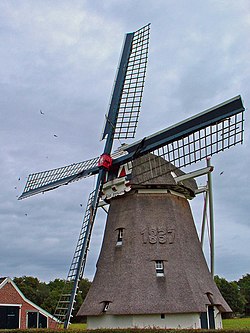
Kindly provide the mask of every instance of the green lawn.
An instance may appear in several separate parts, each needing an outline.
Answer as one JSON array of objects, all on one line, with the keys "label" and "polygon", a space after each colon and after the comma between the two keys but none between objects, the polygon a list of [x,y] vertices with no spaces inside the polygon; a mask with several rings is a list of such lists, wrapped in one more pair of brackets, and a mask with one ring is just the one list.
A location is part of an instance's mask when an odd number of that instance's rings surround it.
[{"label": "green lawn", "polygon": [[[246,329],[246,328],[250,329],[250,317],[248,318],[243,318],[227,319],[223,320],[223,328],[226,329]],[[78,324],[72,324],[70,325],[70,329],[86,329],[86,324],[82,324],[80,323]]]},{"label": "green lawn", "polygon": [[87,324],[79,323],[74,323],[70,324],[69,328],[72,329],[76,330],[81,329],[86,329],[87,328]]},{"label": "green lawn", "polygon": [[223,321],[223,328],[226,329],[239,329],[237,328],[243,329],[247,328],[250,329],[250,317],[248,318],[243,318],[225,319]]}]

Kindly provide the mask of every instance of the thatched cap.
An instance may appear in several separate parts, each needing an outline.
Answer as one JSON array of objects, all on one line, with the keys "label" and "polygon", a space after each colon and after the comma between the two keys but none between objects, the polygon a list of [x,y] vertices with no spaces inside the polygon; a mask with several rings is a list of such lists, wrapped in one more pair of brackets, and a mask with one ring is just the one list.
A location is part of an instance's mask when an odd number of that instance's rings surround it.
[{"label": "thatched cap", "polygon": [[197,188],[196,180],[192,179],[186,180],[178,184],[176,182],[174,178],[185,174],[184,172],[163,158],[152,154],[148,154],[134,160],[132,164],[132,172],[131,181],[132,188],[166,188],[185,195],[186,198],[191,199],[195,196],[195,191]]}]

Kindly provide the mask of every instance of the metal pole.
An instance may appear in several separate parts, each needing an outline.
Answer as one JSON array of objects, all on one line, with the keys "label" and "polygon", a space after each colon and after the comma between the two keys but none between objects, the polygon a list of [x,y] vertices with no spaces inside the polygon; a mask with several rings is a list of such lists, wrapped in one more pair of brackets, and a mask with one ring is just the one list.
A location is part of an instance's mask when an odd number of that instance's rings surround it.
[{"label": "metal pole", "polygon": [[208,187],[207,185],[207,189],[205,193],[204,203],[203,214],[202,222],[201,237],[201,245],[203,249],[204,240],[205,228],[205,227],[207,216],[208,197]]},{"label": "metal pole", "polygon": [[[210,224],[210,267],[211,275],[214,276],[214,222],[213,205],[213,201],[212,182],[212,178],[211,173],[208,173],[208,188],[209,206]],[[207,159],[207,166],[210,167],[211,165],[211,159],[209,156]]]}]

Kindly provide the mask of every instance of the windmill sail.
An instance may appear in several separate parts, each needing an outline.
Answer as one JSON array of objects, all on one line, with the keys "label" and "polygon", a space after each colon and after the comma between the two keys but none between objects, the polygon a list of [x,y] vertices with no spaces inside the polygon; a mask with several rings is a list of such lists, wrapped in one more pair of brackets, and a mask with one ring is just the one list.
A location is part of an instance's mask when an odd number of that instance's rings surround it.
[{"label": "windmill sail", "polygon": [[85,177],[98,173],[98,168],[97,166],[99,158],[93,158],[93,159],[85,161],[54,169],[36,173],[30,174],[27,181],[23,192],[19,199],[23,199],[36,194],[46,191],[51,190],[63,185],[67,185],[68,183],[73,182]]},{"label": "windmill sail", "polygon": [[141,104],[144,85],[148,55],[150,23],[144,27],[133,33],[126,34],[126,37],[119,67],[108,114],[106,117],[106,122],[102,138],[103,140],[109,132],[111,128],[115,129],[114,134],[114,138],[119,139],[134,138],[137,126]]},{"label": "windmill sail", "polygon": [[[120,157],[114,158],[113,162],[114,166],[124,164],[135,159],[137,157],[151,153],[163,157],[168,161],[180,168],[191,164],[213,155],[230,147],[243,142],[243,127],[244,121],[243,117],[244,107],[240,96],[235,97],[186,120],[147,137],[142,140],[123,147],[123,150],[128,153]],[[93,159],[60,168],[32,174],[29,176],[23,192],[19,199],[21,199],[46,191],[53,189],[91,175],[98,173],[98,157]],[[152,173],[157,176],[159,172],[164,172],[164,166],[159,164],[159,160],[153,165],[152,158],[150,158],[152,165]]]},{"label": "windmill sail", "polygon": [[66,322],[65,327],[67,329],[73,309],[74,302],[78,287],[79,282],[83,275],[83,271],[86,263],[87,252],[89,245],[90,238],[93,225],[94,218],[96,211],[97,207],[96,203],[96,199],[98,196],[99,187],[97,190],[90,193],[80,233],[74,254],[70,267],[67,278],[65,282],[64,288],[59,301],[56,308],[54,315],[62,321]]},{"label": "windmill sail", "polygon": [[[106,117],[106,123],[103,135],[103,139],[108,135],[110,136],[104,152],[110,154],[114,138],[132,138],[135,136],[141,104],[145,78],[148,53],[150,23],[137,31],[126,35],[125,41],[113,93],[108,115]],[[29,176],[23,192],[19,199],[23,199],[33,195],[57,188],[62,185],[66,185],[85,177],[98,173],[98,163],[99,157],[86,161],[59,168],[31,174]]]},{"label": "windmill sail", "polygon": [[[119,109],[121,94],[124,90],[125,83],[130,92],[136,109],[135,113],[139,114],[139,108],[137,104],[137,94],[138,90],[142,94],[143,87],[140,80],[137,80],[136,87],[139,87],[133,95],[132,90],[134,86],[134,75],[139,76],[132,71],[138,66],[141,70],[140,60],[145,58],[144,47],[144,35],[148,37],[149,26],[140,29],[137,33],[127,34],[123,50],[117,77],[111,102],[110,109],[107,119],[104,135],[106,139],[103,154],[100,158],[97,164],[98,176],[95,191],[91,193],[89,199],[82,227],[77,245],[66,283],[66,290],[68,284],[73,284],[68,301],[63,294],[60,302],[58,303],[59,315],[64,322],[64,328],[68,328],[78,287],[79,280],[83,275],[87,255],[87,251],[96,212],[100,198],[100,196],[105,179],[112,161],[111,154],[118,118],[122,118],[126,119],[127,114],[133,115],[134,110],[130,103],[127,95],[127,105],[122,109],[123,117],[119,116],[121,108]],[[121,119],[120,124],[127,123],[127,136],[131,126],[137,128],[131,118],[129,121]],[[94,172],[97,160],[94,160],[93,165],[92,173]],[[144,83],[145,68],[143,71],[143,81]],[[132,51],[140,49],[139,53]],[[90,172],[86,174],[86,169],[82,173],[88,175]],[[106,161],[111,162],[108,167]],[[124,125],[121,125],[120,134]],[[132,66],[132,70],[127,68]],[[144,59],[141,63],[145,64]],[[140,47],[135,45],[143,45]],[[141,102],[141,94],[139,100]],[[126,113],[128,108],[128,113]]]},{"label": "windmill sail", "polygon": [[[149,153],[162,157],[179,168],[192,164],[214,154],[229,148],[235,145],[243,142],[243,125],[244,121],[243,116],[244,108],[240,96],[235,97],[195,116],[147,137],[140,141],[122,148],[129,153],[121,157],[114,161],[114,164],[122,164]],[[164,166],[158,161],[162,161],[157,159],[155,163],[152,162],[152,157],[150,157],[152,168],[152,178],[160,174],[164,174]]]}]

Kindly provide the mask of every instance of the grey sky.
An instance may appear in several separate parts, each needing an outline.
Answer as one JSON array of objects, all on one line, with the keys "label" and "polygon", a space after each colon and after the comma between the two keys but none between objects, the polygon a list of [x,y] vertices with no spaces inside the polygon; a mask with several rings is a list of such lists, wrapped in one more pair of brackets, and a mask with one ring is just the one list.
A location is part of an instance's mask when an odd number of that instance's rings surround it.
[{"label": "grey sky", "polygon": [[[209,0],[205,1],[195,0],[151,0],[125,1],[119,0],[93,1],[25,1],[0,1],[0,124],[1,181],[0,202],[0,275],[5,276],[33,275],[45,281],[66,277],[78,236],[88,194],[94,185],[94,179],[87,179],[29,199],[17,201],[17,196],[21,194],[28,174],[85,160],[97,156],[102,152],[103,142],[99,141],[108,105],[125,32],[136,30],[151,21],[151,31],[148,68],[137,138],[144,137],[237,95],[241,94],[247,110],[250,104],[249,87],[250,75],[249,57],[250,5],[249,0]],[[216,273],[230,280],[237,279],[249,272],[250,255],[249,188],[249,117],[246,109],[244,145],[239,145],[213,157],[212,163],[215,167],[213,174],[216,240]],[[97,217],[86,269],[86,277],[92,278],[105,224],[105,213],[100,211]],[[202,198],[196,198],[192,204],[199,231],[202,211]]]}]

